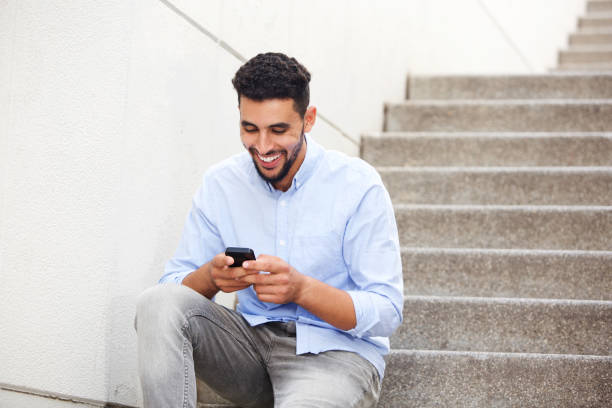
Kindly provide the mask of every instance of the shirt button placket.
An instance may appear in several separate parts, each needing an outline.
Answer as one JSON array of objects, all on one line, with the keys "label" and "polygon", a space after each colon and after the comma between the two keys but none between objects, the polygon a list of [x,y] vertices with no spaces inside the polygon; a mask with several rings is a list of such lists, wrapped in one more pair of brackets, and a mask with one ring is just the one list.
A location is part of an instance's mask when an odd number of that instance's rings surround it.
[{"label": "shirt button placket", "polygon": [[288,239],[287,235],[288,225],[288,212],[287,197],[281,196],[277,202],[277,246],[277,256],[285,260],[288,260]]}]

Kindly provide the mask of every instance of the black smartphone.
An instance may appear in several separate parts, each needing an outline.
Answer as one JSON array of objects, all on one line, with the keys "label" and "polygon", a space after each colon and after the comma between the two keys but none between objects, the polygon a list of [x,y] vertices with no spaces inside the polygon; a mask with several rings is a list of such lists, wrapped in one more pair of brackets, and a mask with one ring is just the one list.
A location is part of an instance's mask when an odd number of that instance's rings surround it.
[{"label": "black smartphone", "polygon": [[225,251],[225,255],[234,258],[234,263],[229,267],[238,267],[242,266],[243,262],[249,260],[255,260],[256,258],[254,253],[252,249],[248,248],[238,247],[227,247]]}]

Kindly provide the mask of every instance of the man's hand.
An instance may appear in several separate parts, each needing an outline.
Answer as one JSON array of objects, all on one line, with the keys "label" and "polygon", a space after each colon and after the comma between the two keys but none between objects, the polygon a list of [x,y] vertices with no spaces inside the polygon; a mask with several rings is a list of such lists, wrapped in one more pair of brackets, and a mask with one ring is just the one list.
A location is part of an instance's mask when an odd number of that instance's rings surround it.
[{"label": "man's hand", "polygon": [[225,255],[225,253],[220,253],[214,257],[211,261],[203,265],[198,269],[184,278],[183,284],[195,290],[210,299],[220,290],[227,293],[233,292],[244,289],[252,284],[239,280],[249,274],[253,274],[258,272],[248,271],[241,267],[228,267],[234,262],[233,258]]},{"label": "man's hand", "polygon": [[233,258],[227,256],[223,253],[220,253],[213,258],[210,263],[210,274],[213,284],[220,290],[227,293],[233,292],[247,288],[251,284],[240,280],[249,274],[255,274],[255,272],[248,271],[242,267],[230,267],[234,262]]},{"label": "man's hand", "polygon": [[[306,277],[286,262],[280,258],[268,255],[260,255],[257,260],[244,262],[242,269],[247,273],[238,281],[248,285],[253,284],[255,292],[261,301],[279,304],[293,303],[299,303],[299,299],[303,289]],[[259,271],[268,272],[267,274],[259,274]]]},{"label": "man's hand", "polygon": [[[300,273],[285,261],[277,257],[266,255],[260,255],[257,260],[243,262],[243,269],[247,274],[239,280],[246,284],[252,284],[257,295],[261,301],[279,304],[296,303],[328,323],[342,330],[350,330],[356,326],[356,319],[355,310],[352,299],[348,293],[318,280]],[[268,272],[267,274],[259,274],[259,271]]]}]

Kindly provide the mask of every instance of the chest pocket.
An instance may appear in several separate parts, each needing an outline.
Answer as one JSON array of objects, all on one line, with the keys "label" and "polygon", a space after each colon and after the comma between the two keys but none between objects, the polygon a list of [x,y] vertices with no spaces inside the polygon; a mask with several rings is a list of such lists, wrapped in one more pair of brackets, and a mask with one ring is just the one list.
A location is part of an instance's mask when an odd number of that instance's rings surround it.
[{"label": "chest pocket", "polygon": [[345,269],[342,254],[342,241],[340,236],[332,233],[324,235],[295,235],[293,239],[290,262],[299,272],[323,281],[330,276],[345,273]]}]

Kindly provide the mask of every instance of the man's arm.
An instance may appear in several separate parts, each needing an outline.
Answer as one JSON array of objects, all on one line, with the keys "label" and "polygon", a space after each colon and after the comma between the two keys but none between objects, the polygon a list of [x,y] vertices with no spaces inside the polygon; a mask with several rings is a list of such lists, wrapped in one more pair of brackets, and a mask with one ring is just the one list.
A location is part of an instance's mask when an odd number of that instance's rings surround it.
[{"label": "man's arm", "polygon": [[[311,277],[304,275],[280,258],[267,255],[260,255],[256,261],[248,261],[243,264],[243,268],[248,275],[241,277],[242,282],[254,285],[254,289],[261,301],[280,304],[295,303],[332,325],[342,330],[349,330],[354,328],[356,324],[356,317],[354,305],[350,295],[345,291],[334,287]],[[266,271],[270,274],[258,274],[258,271]]]},{"label": "man's arm", "polygon": [[179,284],[186,280],[190,287],[206,296],[214,290],[214,286],[206,284],[210,275],[209,264],[219,252],[223,251],[224,247],[215,223],[212,219],[214,204],[210,198],[215,196],[210,191],[209,185],[206,174],[202,179],[202,184],[194,195],[191,208],[186,219],[179,244],[173,256],[165,265],[165,273],[158,282],[167,283],[171,282]]},{"label": "man's arm", "polygon": [[183,279],[182,284],[198,292],[207,298],[211,299],[220,291],[228,293],[244,289],[251,285],[235,278],[251,273],[240,267],[232,268],[228,267],[235,261],[230,257],[225,255],[225,253],[221,253],[216,255],[213,259],[188,275]]},{"label": "man's arm", "polygon": [[357,287],[351,290],[342,290],[300,273],[282,259],[262,254],[257,260],[243,263],[244,268],[253,272],[264,271],[269,273],[249,276],[240,279],[246,283],[252,283],[259,299],[266,302],[281,304],[294,302],[326,322],[357,337],[370,336],[389,337],[402,321],[403,285],[398,235],[390,199],[383,186],[379,184],[367,192],[359,205],[359,209],[349,221],[345,233],[343,250],[351,279]]}]

